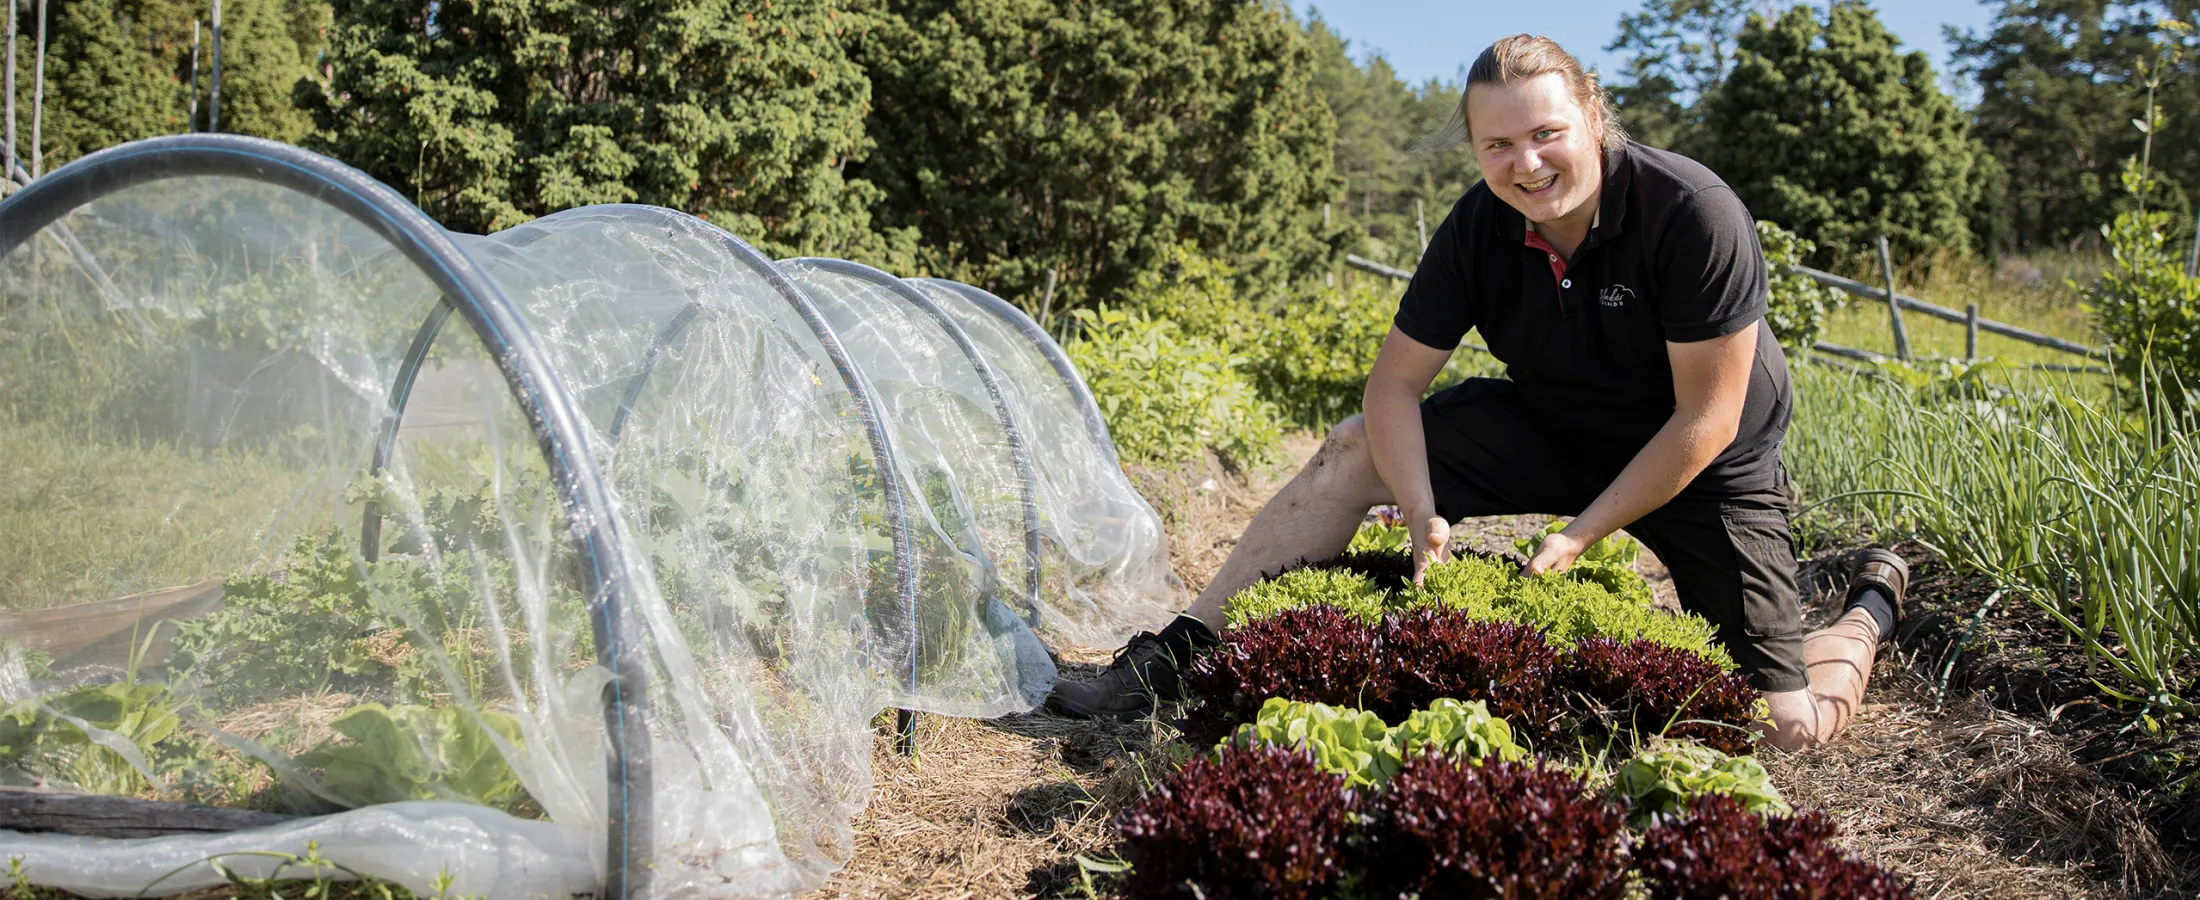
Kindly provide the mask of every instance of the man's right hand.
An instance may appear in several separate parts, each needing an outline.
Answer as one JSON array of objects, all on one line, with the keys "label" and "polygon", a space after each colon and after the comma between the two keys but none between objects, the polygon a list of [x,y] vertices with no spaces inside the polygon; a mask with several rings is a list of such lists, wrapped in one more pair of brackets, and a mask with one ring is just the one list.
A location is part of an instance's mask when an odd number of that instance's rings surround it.
[{"label": "man's right hand", "polygon": [[1415,548],[1413,581],[1415,585],[1420,585],[1429,566],[1448,559],[1449,523],[1440,516],[1408,516],[1407,521],[1412,547]]}]

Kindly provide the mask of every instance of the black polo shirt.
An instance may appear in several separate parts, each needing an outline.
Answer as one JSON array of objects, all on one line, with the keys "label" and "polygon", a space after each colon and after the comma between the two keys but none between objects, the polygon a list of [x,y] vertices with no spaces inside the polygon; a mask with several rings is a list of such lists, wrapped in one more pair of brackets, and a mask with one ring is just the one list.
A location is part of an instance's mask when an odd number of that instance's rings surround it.
[{"label": "black polo shirt", "polygon": [[[1675,399],[1666,342],[1694,342],[1730,334],[1764,318],[1768,294],[1767,272],[1751,216],[1734,192],[1703,165],[1680,155],[1632,143],[1607,154],[1598,221],[1559,274],[1556,255],[1532,245],[1525,218],[1479,182],[1465,194],[1437,229],[1402,299],[1394,324],[1406,335],[1433,348],[1453,349],[1470,328],[1478,331],[1556,444],[1573,449],[1579,463],[1613,478],[1672,416]],[[1683,493],[1715,496],[1776,488],[1780,482],[1779,453],[1793,403],[1783,352],[1768,327],[1758,329],[1757,353],[1737,438]]]}]

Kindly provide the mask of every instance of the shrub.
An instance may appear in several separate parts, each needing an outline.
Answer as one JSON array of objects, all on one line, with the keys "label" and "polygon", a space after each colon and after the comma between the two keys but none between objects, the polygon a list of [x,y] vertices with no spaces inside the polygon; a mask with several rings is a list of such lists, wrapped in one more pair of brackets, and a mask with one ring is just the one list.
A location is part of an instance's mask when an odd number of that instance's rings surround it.
[{"label": "shrub", "polygon": [[1225,604],[1226,628],[1232,628],[1285,611],[1323,604],[1340,609],[1367,623],[1378,621],[1383,614],[1387,596],[1368,575],[1342,567],[1309,566],[1291,570],[1275,577],[1258,582],[1235,595]]},{"label": "shrub", "polygon": [[1863,900],[1912,897],[1907,879],[1849,856],[1830,843],[1837,829],[1819,813],[1807,813],[1797,817],[1764,817],[1749,811],[1741,800],[1713,795],[1693,803],[1689,817],[1661,822],[1648,830],[1634,851],[1635,867],[1643,875],[1651,900],[1692,900],[1717,897],[1733,900],[1779,900],[1828,897]]},{"label": "shrub", "polygon": [[1506,561],[1470,557],[1430,568],[1411,603],[1458,609],[1478,619],[1516,622],[1541,628],[1562,648],[1592,637],[1643,639],[1697,655],[1726,671],[1735,668],[1730,656],[1716,642],[1716,627],[1695,614],[1671,614],[1649,607],[1646,602],[1617,595],[1595,580],[1575,580],[1564,576],[1518,577],[1517,567]]},{"label": "shrub", "polygon": [[2096,283],[2082,290],[2084,302],[2093,310],[2096,327],[2115,346],[2114,367],[2128,385],[2148,384],[2149,392],[2132,391],[2129,396],[2163,400],[2172,411],[2190,406],[2189,391],[2200,387],[2200,279],[2184,274],[2183,248],[2171,239],[2170,216],[2160,212],[2125,212],[2106,230],[2113,258]]},{"label": "shrub", "polygon": [[1381,636],[1388,660],[1389,699],[1381,711],[1395,717],[1445,698],[1484,701],[1493,713],[1534,735],[1547,734],[1546,725],[1557,711],[1549,690],[1560,664],[1559,654],[1537,629],[1523,624],[1481,621],[1458,611],[1424,609],[1391,615],[1382,623]]},{"label": "shrub", "polygon": [[1769,274],[1769,307],[1765,320],[1780,343],[1792,349],[1812,347],[1822,331],[1825,317],[1846,305],[1847,295],[1803,275],[1792,272],[1790,267],[1801,264],[1816,252],[1816,244],[1770,221],[1757,220],[1757,235]]},{"label": "shrub", "polygon": [[1697,655],[1647,640],[1622,641],[1600,637],[1583,640],[1567,655],[1558,680],[1561,687],[1589,706],[1592,717],[1608,717],[1616,726],[1641,738],[1653,735],[1695,740],[1729,754],[1747,753],[1755,736],[1754,723],[1759,720],[1757,692],[1740,676],[1726,672]]},{"label": "shrub", "polygon": [[1528,764],[1502,762],[1477,767],[1435,754],[1410,758],[1375,803],[1367,835],[1367,880],[1386,896],[1544,898],[1615,898],[1624,896],[1625,870],[1619,853],[1625,815],[1619,807],[1590,793],[1573,775]]},{"label": "shrub", "polygon": [[1099,404],[1120,454],[1127,462],[1169,465],[1184,462],[1211,448],[1229,465],[1242,468],[1270,462],[1280,445],[1281,429],[1274,406],[1260,399],[1241,368],[1247,360],[1215,341],[1181,334],[1176,323],[1136,313],[1104,307],[1074,312],[1084,326],[1081,336],[1064,347]]},{"label": "shrub", "polygon": [[1185,673],[1184,687],[1204,700],[1184,725],[1187,738],[1203,744],[1217,740],[1240,724],[1253,720],[1262,703],[1271,698],[1356,707],[1379,705],[1386,698],[1387,680],[1380,677],[1385,667],[1376,629],[1332,605],[1316,605],[1287,610],[1226,630],[1219,645],[1199,657]]},{"label": "shrub", "polygon": [[1697,798],[1713,795],[1734,797],[1750,812],[1792,814],[1792,808],[1784,801],[1760,762],[1751,757],[1728,755],[1698,743],[1675,740],[1641,752],[1618,769],[1613,790],[1626,799],[1638,820],[1657,814],[1679,815]]},{"label": "shrub", "polygon": [[1353,826],[1359,799],[1340,776],[1321,771],[1309,755],[1274,748],[1226,749],[1213,758],[1196,758],[1120,815],[1116,824],[1123,837],[1123,857],[1133,865],[1125,885],[1133,897],[1301,898],[1328,896],[1344,874],[1345,841]]},{"label": "shrub", "polygon": [[1344,286],[1313,289],[1293,298],[1277,315],[1263,315],[1256,360],[1249,366],[1263,397],[1276,398],[1286,418],[1299,427],[1324,431],[1361,410],[1366,380],[1391,324],[1398,301],[1393,285],[1371,279],[1360,279]]}]

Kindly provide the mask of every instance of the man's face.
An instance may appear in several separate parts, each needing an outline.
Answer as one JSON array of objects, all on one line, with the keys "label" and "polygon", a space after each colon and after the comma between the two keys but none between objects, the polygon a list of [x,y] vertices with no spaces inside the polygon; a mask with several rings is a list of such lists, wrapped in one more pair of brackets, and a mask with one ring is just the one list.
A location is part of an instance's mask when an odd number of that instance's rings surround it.
[{"label": "man's face", "polygon": [[1476,85],[1470,88],[1467,107],[1469,135],[1486,182],[1496,196],[1536,223],[1552,223],[1573,213],[1594,216],[1588,204],[1595,198],[1602,178],[1599,138],[1586,110],[1572,97],[1563,74],[1550,73],[1508,85]]}]

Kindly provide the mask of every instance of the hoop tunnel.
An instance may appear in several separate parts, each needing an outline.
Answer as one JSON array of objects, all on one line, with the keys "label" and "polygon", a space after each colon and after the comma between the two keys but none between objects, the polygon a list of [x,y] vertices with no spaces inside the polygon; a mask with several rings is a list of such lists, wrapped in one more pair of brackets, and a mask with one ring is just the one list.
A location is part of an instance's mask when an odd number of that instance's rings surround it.
[{"label": "hoop tunnel", "polygon": [[276,142],[234,135],[195,134],[149,139],[95,153],[38,180],[0,203],[0,256],[4,256],[71,211],[115,192],[149,182],[198,176],[221,176],[251,180],[289,190],[336,208],[386,240],[425,274],[492,352],[549,465],[589,574],[591,623],[600,664],[612,674],[603,697],[611,748],[606,893],[623,898],[647,894],[651,790],[646,675],[633,650],[638,640],[626,573],[632,570],[621,541],[619,521],[587,445],[578,408],[545,363],[532,332],[494,282],[438,225],[378,181],[333,160]]}]

